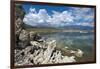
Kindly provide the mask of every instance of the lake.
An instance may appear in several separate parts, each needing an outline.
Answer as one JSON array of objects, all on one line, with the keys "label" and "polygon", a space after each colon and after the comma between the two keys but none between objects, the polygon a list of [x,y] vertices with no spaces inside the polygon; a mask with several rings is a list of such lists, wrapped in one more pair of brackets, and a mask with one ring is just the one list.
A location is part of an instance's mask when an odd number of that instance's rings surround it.
[{"label": "lake", "polygon": [[57,41],[57,47],[64,49],[65,47],[69,47],[67,48],[74,50],[81,49],[84,53],[83,57],[82,58],[78,58],[77,61],[80,62],[89,62],[87,61],[91,62],[89,61],[94,61],[94,34],[92,33],[87,33],[73,32],[54,32],[52,33],[40,33],[40,35],[44,36],[42,37],[53,39]]}]

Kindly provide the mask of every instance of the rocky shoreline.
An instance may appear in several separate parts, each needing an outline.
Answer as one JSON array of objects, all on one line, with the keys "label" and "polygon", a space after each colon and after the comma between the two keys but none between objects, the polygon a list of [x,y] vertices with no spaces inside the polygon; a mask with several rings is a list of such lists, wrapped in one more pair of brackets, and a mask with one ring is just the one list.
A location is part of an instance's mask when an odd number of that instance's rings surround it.
[{"label": "rocky shoreline", "polygon": [[32,32],[28,32],[25,30],[21,30],[24,32],[20,33],[18,45],[19,47],[17,48],[16,46],[15,53],[15,64],[16,66],[21,65],[30,65],[45,64],[49,64],[64,63],[70,63],[78,61],[76,59],[77,57],[81,57],[83,56],[83,52],[79,49],[76,51],[67,49],[69,48],[67,46],[66,48],[66,52],[73,55],[69,56],[65,55],[63,55],[61,51],[56,49],[57,45],[56,47],[56,40],[49,40],[49,38],[45,40],[46,39],[44,39],[38,34]]}]

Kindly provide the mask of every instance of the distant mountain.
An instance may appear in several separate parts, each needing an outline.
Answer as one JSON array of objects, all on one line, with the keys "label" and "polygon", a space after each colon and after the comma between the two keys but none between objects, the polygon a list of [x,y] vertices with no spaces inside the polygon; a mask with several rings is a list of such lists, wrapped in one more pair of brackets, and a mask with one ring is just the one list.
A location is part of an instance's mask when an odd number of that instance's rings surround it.
[{"label": "distant mountain", "polygon": [[71,25],[69,26],[65,26],[61,28],[66,29],[72,29],[75,30],[73,29],[84,30],[93,30],[94,28],[90,26],[86,26],[76,25]]},{"label": "distant mountain", "polygon": [[43,28],[47,29],[45,28],[49,29],[47,28],[51,29],[49,28],[54,29],[65,29],[72,30],[70,29],[75,30],[93,30],[94,28],[90,26],[86,26],[76,25],[71,25],[60,27],[51,27],[47,26],[49,27],[45,26],[39,26],[41,25],[37,26],[34,26],[28,25],[24,23],[23,27],[26,28]]},{"label": "distant mountain", "polygon": [[51,29],[49,28],[54,29],[58,29],[54,27],[44,26],[44,25],[32,26],[24,23],[23,26],[23,28],[46,28],[44,29],[48,28]]},{"label": "distant mountain", "polygon": [[23,23],[23,27],[24,29],[27,28],[33,28],[33,26]]}]

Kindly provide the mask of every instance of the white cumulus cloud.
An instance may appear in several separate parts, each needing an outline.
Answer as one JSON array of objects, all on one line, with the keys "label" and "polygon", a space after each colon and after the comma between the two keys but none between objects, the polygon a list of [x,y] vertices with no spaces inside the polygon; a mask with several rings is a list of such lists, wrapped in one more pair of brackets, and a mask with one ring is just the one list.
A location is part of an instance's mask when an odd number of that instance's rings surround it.
[{"label": "white cumulus cloud", "polygon": [[53,11],[51,15],[49,15],[47,11],[45,10],[47,9],[40,9],[38,13],[35,9],[36,8],[30,8],[30,10],[28,14],[26,14],[23,20],[23,22],[29,25],[36,26],[44,26],[57,27],[63,26],[64,24],[73,22],[74,17],[72,15],[70,12],[66,11],[61,12]]}]

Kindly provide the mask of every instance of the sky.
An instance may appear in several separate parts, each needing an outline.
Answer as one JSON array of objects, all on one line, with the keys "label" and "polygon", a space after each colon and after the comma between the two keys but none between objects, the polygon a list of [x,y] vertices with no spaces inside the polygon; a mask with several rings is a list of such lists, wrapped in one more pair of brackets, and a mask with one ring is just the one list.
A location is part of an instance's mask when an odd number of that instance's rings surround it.
[{"label": "sky", "polygon": [[22,5],[23,8],[25,12],[25,15],[23,21],[24,23],[35,27],[53,27],[57,28],[67,26],[77,25],[80,26],[86,26],[93,27],[94,25],[94,8],[81,7],[77,7],[63,6],[53,6],[49,5],[51,6],[45,5],[35,5],[28,3],[26,3]]}]

